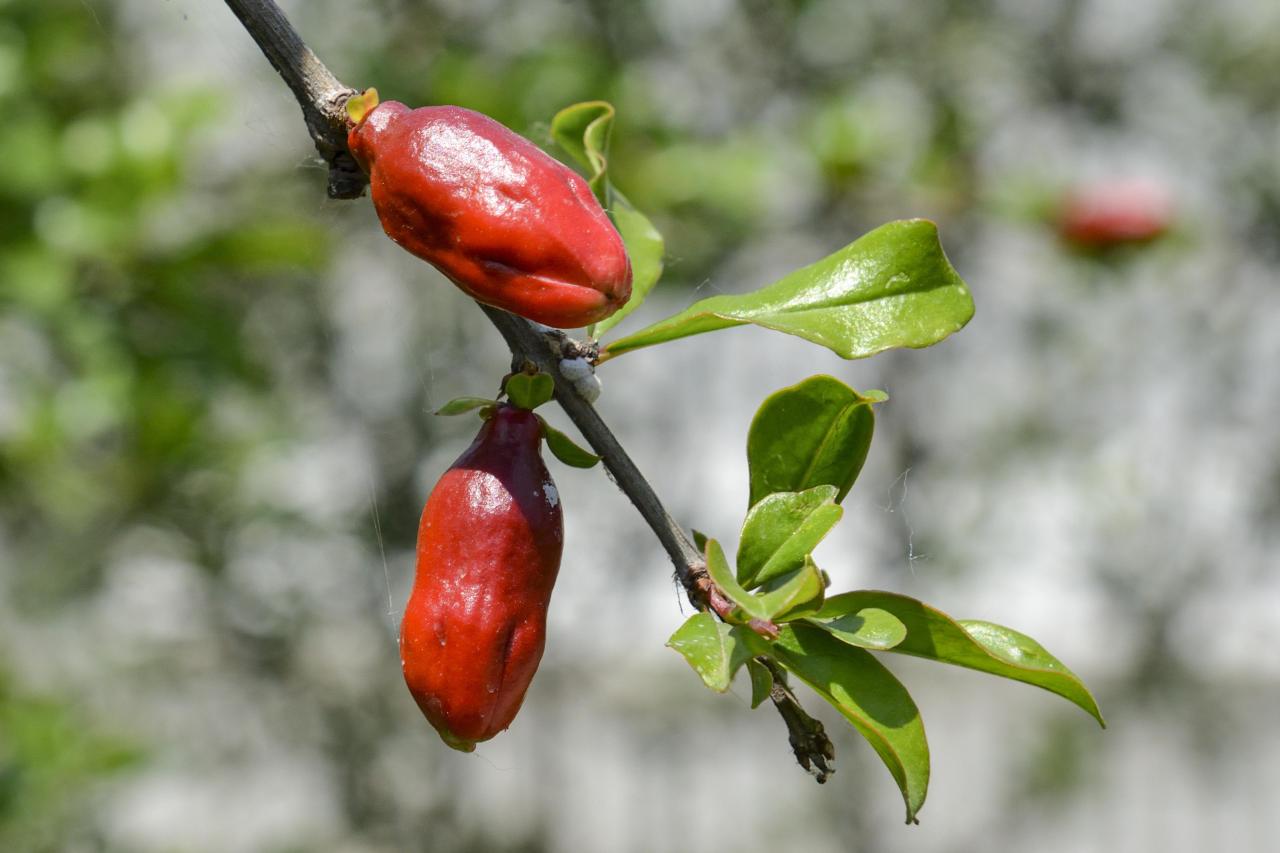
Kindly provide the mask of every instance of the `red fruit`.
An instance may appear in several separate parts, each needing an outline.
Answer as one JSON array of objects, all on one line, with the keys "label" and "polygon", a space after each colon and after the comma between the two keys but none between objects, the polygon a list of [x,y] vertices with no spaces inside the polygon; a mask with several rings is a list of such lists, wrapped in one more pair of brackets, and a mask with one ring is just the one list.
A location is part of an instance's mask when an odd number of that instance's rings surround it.
[{"label": "red fruit", "polygon": [[439,480],[424,507],[418,535],[416,577],[401,627],[401,655],[406,684],[425,715],[448,745],[465,752],[507,728],[518,711],[544,651],[546,613],[562,555],[563,525],[558,493],[540,455],[542,428],[534,413],[500,404],[472,444]]},{"label": "red fruit", "polygon": [[522,137],[482,114],[454,106],[413,108],[388,100],[369,111],[349,133],[348,146],[360,166],[369,173],[373,203],[386,233],[403,248],[434,265],[472,298],[550,326],[569,328],[592,324],[614,313],[631,295],[631,269],[623,242],[584,179]]},{"label": "red fruit", "polygon": [[1058,230],[1063,239],[1082,247],[1099,249],[1111,246],[1149,241],[1163,234],[1169,227],[1172,217],[1172,203],[1163,187],[1143,181],[1115,181],[1074,189],[1064,200],[1058,217]]}]

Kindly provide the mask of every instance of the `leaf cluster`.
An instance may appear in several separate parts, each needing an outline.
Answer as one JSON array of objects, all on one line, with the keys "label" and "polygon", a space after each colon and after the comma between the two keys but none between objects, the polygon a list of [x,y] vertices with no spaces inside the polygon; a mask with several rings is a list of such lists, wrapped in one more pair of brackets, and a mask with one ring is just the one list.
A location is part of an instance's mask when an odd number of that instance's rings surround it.
[{"label": "leaf cluster", "polygon": [[710,578],[734,606],[723,622],[707,611],[692,615],[671,637],[668,645],[681,654],[710,689],[725,693],[742,666],[750,670],[753,708],[768,698],[773,676],[763,664],[766,658],[801,681],[831,705],[869,742],[892,774],[905,799],[908,823],[913,821],[925,798],[929,775],[929,750],[920,713],[909,692],[871,652],[895,652],[960,666],[1038,686],[1072,701],[1103,723],[1097,704],[1078,677],[1032,638],[990,622],[959,621],[913,598],[890,592],[867,590],[827,595],[826,578],[813,560],[813,550],[843,516],[840,502],[852,487],[867,455],[874,428],[873,405],[886,399],[881,392],[860,393],[829,376],[816,376],[769,396],[758,410],[748,436],[751,505],[743,523],[735,565],[731,565],[719,541],[700,536]]}]

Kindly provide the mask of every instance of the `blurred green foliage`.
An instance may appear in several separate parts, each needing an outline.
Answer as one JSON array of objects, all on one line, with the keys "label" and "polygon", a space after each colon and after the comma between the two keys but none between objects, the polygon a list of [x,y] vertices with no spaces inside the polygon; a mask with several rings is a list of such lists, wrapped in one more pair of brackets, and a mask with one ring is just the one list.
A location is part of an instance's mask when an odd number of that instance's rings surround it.
[{"label": "blurred green foliage", "polygon": [[105,545],[119,526],[140,515],[176,527],[214,554],[228,502],[219,478],[192,480],[201,471],[234,471],[253,436],[237,436],[219,428],[211,412],[220,394],[260,396],[264,412],[271,409],[269,371],[244,345],[239,331],[247,308],[262,288],[299,284],[327,262],[323,230],[260,193],[238,200],[224,187],[201,186],[189,141],[194,131],[218,118],[219,93],[139,90],[126,77],[128,44],[112,37],[111,7],[89,14],[78,0],[9,2],[0,36],[5,74],[0,105],[8,119],[0,130],[0,146],[15,165],[13,179],[0,185],[0,317],[4,374],[14,413],[0,444],[0,505],[18,550],[17,601],[35,607],[93,587]]},{"label": "blurred green foliage", "polygon": [[81,816],[85,796],[95,779],[129,768],[143,757],[137,747],[121,739],[97,733],[83,715],[74,712],[58,701],[27,696],[17,692],[2,670],[0,673],[0,848],[8,850],[54,851],[64,849],[70,839],[93,833]]},{"label": "blurred green foliage", "polygon": [[[32,614],[60,609],[96,591],[107,555],[120,531],[141,520],[195,543],[201,567],[217,572],[228,519],[238,511],[229,491],[249,449],[285,426],[266,365],[243,345],[244,314],[264,288],[302,287],[329,256],[322,227],[272,200],[270,178],[249,194],[202,182],[191,136],[218,118],[222,92],[141,87],[130,72],[130,43],[117,37],[114,8],[72,0],[13,0],[0,5],[0,147],[8,174],[0,184],[0,550],[9,566],[3,595],[9,607]],[[0,679],[0,849],[58,850],[77,824],[70,819],[91,778],[129,765],[136,753],[86,727],[76,696],[31,699]],[[229,399],[249,400],[260,421],[247,429],[228,429],[214,414]]]}]

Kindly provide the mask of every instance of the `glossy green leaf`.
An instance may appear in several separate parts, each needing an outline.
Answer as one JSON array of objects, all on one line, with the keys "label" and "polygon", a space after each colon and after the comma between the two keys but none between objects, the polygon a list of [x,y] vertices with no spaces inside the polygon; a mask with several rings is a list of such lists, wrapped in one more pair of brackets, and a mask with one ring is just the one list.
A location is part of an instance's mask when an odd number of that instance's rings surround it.
[{"label": "glossy green leaf", "polygon": [[615,112],[612,105],[604,101],[591,101],[571,105],[559,111],[552,119],[551,134],[556,143],[587,171],[588,182],[601,205],[607,205],[607,154]]},{"label": "glossy green leaf", "polygon": [[974,314],[970,291],[945,257],[934,222],[916,219],[888,223],[872,231],[841,250],[766,287],[746,294],[720,295],[701,300],[680,313],[609,344],[603,354],[607,357],[692,335],[750,323],[805,338],[826,347],[847,359],[866,357],[892,347],[928,347],[962,328]]},{"label": "glossy green leaf", "polygon": [[[1033,638],[1007,627],[980,620],[957,620],[959,624],[974,642],[989,654],[1011,667],[1040,673],[1040,681],[1023,678],[1016,679],[1028,681],[1070,699],[1092,715],[1105,729],[1105,722],[1094,699],[1080,679]],[[1049,673],[1056,677],[1050,682]],[[1056,689],[1060,686],[1067,690]]]},{"label": "glossy green leaf", "polygon": [[787,575],[777,577],[755,594],[771,621],[777,621],[798,616],[803,613],[818,610],[822,603],[825,586],[822,576],[811,558],[806,558],[801,568]]},{"label": "glossy green leaf", "polygon": [[554,394],[554,381],[550,375],[543,373],[529,374],[517,373],[508,377],[504,389],[511,403],[526,410],[532,410],[549,401]]},{"label": "glossy green leaf", "polygon": [[600,457],[579,446],[566,435],[548,424],[544,419],[539,417],[543,432],[543,436],[548,448],[556,458],[563,463],[572,467],[588,469],[600,462]]},{"label": "glossy green leaf", "polygon": [[898,645],[906,638],[907,630],[903,622],[888,611],[872,607],[865,607],[855,612],[821,618],[807,617],[806,621],[826,631],[837,639],[854,646],[876,650],[888,650]]},{"label": "glossy green leaf", "polygon": [[460,397],[449,401],[433,413],[440,416],[452,416],[466,413],[485,406],[490,406],[496,404],[493,399],[478,397]]},{"label": "glossy green leaf", "polygon": [[770,621],[797,611],[809,603],[820,601],[824,591],[824,583],[820,572],[810,559],[801,568],[776,580],[759,594],[750,593],[738,583],[728,563],[721,545],[715,539],[708,539],[704,551],[709,576],[731,602],[737,606],[747,617]]},{"label": "glossy green leaf", "polygon": [[752,689],[751,702],[751,709],[756,708],[770,697],[773,684],[773,679],[771,674],[765,666],[754,658],[747,661],[747,669],[750,679]]},{"label": "glossy green leaf", "polygon": [[728,690],[735,673],[758,652],[754,650],[758,645],[751,632],[723,623],[706,611],[691,616],[669,639],[667,645],[682,655],[709,688],[722,693]]},{"label": "glossy green leaf", "polygon": [[834,503],[838,491],[835,486],[822,485],[800,492],[781,492],[767,495],[752,507],[744,522],[736,561],[738,581],[749,589],[803,566],[806,558],[842,516],[843,510]]},{"label": "glossy green leaf", "polygon": [[713,583],[718,586],[725,596],[746,614],[748,618],[767,620],[770,615],[763,601],[758,597],[753,595],[739,585],[725,555],[723,548],[716,539],[706,539],[704,551],[708,573]]},{"label": "glossy green leaf", "polygon": [[631,295],[626,303],[613,314],[597,323],[589,331],[590,336],[597,338],[615,326],[642,304],[661,277],[664,268],[665,242],[661,234],[646,216],[637,210],[622,193],[611,185],[607,210],[625,245],[632,268],[632,284]]},{"label": "glossy green leaf", "polygon": [[780,492],[801,492],[820,485],[836,486],[835,502],[843,501],[865,462],[874,429],[873,404],[888,398],[882,392],[873,391],[861,394],[833,377],[818,375],[778,391],[764,401],[754,417],[748,434],[747,451],[750,476],[750,504],[753,508],[768,495]]},{"label": "glossy green leaf", "polygon": [[803,623],[791,623],[781,627],[781,635],[772,645],[772,653],[779,662],[836,708],[871,745],[891,772],[904,797],[908,822],[913,822],[926,796],[929,774],[929,751],[919,711],[905,687],[867,651],[843,643],[817,627]]},{"label": "glossy green leaf", "polygon": [[905,625],[908,634],[892,651],[936,660],[1031,684],[1057,694],[1079,706],[1105,726],[1096,702],[1080,679],[1034,640],[1010,629],[984,622],[957,622],[945,614],[915,599],[894,593],[875,591],[857,591],[834,596],[827,600],[822,609],[811,618],[821,620],[837,618],[869,608],[876,608],[889,612]]},{"label": "glossy green leaf", "polygon": [[615,113],[613,106],[605,101],[593,101],[572,105],[560,111],[552,120],[551,133],[557,144],[588,172],[588,182],[594,194],[608,213],[624,243],[632,266],[632,291],[628,302],[613,314],[588,329],[589,336],[597,337],[616,325],[643,302],[662,274],[665,249],[663,238],[647,217],[638,211],[623,194],[614,187],[608,176],[608,150]]}]

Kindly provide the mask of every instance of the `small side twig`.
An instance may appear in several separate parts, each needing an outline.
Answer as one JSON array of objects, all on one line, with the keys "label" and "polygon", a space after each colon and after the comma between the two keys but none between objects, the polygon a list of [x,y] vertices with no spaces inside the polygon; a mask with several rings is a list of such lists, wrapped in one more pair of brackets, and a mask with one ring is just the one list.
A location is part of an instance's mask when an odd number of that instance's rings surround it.
[{"label": "small side twig", "polygon": [[785,673],[776,662],[766,657],[755,658],[768,669],[773,679],[773,685],[770,691],[770,699],[787,725],[790,745],[799,764],[815,778],[822,785],[835,772],[834,763],[835,754],[833,745],[826,734],[822,723],[808,714],[799,703],[787,684]]},{"label": "small side twig", "polygon": [[[483,305],[479,306],[505,339],[517,365],[529,360],[555,380],[556,399],[598,455],[615,482],[636,507],[671,558],[677,576],[695,608],[712,610],[723,618],[733,608],[707,574],[701,554],[673,518],[591,403],[580,395],[559,369],[560,361],[570,358],[595,358],[598,351],[555,330],[546,330],[499,309]],[[329,197],[346,200],[361,196],[368,181],[347,148],[346,101],[358,91],[339,82],[307,46],[273,0],[225,0],[294,94],[318,152],[329,166]],[[774,680],[770,698],[787,726],[790,742],[799,762],[822,783],[832,772],[833,748],[820,723],[805,712],[787,686],[783,670],[774,662],[762,657]],[[776,636],[776,626],[765,623],[750,626],[762,634]]]}]

